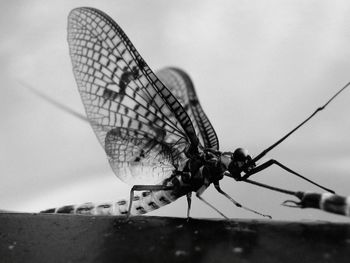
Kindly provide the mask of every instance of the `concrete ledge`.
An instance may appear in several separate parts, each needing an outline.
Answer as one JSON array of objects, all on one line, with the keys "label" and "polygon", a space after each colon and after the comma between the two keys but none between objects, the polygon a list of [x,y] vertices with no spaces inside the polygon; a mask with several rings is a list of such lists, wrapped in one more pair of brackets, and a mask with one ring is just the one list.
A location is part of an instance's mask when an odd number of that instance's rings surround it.
[{"label": "concrete ledge", "polygon": [[154,262],[284,262],[350,262],[350,224],[321,222],[283,222],[268,220],[214,220],[192,219],[188,222],[181,218],[153,217],[141,216],[132,218],[128,221],[119,217],[36,214],[24,214],[2,213],[0,217],[0,262]]}]

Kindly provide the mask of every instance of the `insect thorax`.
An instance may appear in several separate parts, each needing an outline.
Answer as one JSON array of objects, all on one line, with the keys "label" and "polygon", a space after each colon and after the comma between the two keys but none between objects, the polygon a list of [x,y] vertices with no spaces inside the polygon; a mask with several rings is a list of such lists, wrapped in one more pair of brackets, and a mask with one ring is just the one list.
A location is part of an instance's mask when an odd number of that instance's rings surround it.
[{"label": "insect thorax", "polygon": [[192,191],[196,192],[200,187],[204,186],[208,187],[212,183],[221,180],[223,177],[223,173],[227,170],[227,166],[223,163],[220,156],[204,150],[203,152],[188,159],[182,171],[174,171],[174,175],[169,179],[169,183],[176,187],[176,191],[182,192],[183,195]]}]

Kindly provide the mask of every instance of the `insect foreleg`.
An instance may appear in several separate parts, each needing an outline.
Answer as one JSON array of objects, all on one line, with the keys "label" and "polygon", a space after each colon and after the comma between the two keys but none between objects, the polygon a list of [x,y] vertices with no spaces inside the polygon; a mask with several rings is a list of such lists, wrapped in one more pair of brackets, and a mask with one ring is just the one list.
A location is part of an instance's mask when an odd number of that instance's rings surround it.
[{"label": "insect foreleg", "polygon": [[272,165],[276,165],[288,172],[295,175],[300,178],[313,184],[331,193],[335,193],[334,191],[323,186],[322,186],[315,182],[305,177],[289,168],[288,167],[273,159],[272,159],[256,167],[244,175],[241,180],[243,180],[247,179],[252,175],[261,171],[271,166]]},{"label": "insect foreleg", "polygon": [[246,210],[262,216],[265,217],[267,217],[271,219],[273,218],[269,215],[266,215],[258,212],[242,205],[236,201],[230,196],[226,193],[220,188],[219,182],[215,182],[214,184],[215,188],[219,193],[223,195],[231,201],[236,206]]},{"label": "insect foreleg", "polygon": [[134,191],[154,191],[169,190],[173,190],[174,188],[173,186],[161,185],[135,185],[131,188],[130,193],[130,198],[128,211],[127,216],[127,218],[129,218],[131,214],[132,203],[134,199]]}]

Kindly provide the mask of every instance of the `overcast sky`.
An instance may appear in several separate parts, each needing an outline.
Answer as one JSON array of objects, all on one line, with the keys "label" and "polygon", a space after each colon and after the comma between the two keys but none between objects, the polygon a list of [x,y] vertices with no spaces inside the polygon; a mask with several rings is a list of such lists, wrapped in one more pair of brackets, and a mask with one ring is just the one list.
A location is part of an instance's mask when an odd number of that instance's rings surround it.
[{"label": "overcast sky", "polygon": [[[154,0],[142,1],[16,1],[0,2],[0,69],[1,85],[0,108],[1,129],[0,144],[0,209],[35,211],[53,206],[90,201],[116,200],[128,196],[129,186],[121,182],[112,172],[103,151],[88,124],[59,110],[31,93],[22,84],[29,85],[79,112],[84,112],[73,76],[66,38],[67,16],[70,10],[79,6],[91,6],[102,10],[111,16],[124,30],[137,49],[153,70],[168,66],[182,67],[192,76],[200,100],[220,139],[221,151],[232,150],[238,147],[246,147],[254,156],[278,139],[304,119],[350,80],[350,3],[346,1],[171,1]],[[270,154],[268,158],[274,158],[310,178],[344,195],[350,195],[350,89],[338,98],[324,111]],[[311,219],[344,220],[340,217],[312,210],[298,210],[283,207],[279,204],[290,197],[225,179],[222,188],[247,206],[271,215],[276,219]],[[294,190],[319,190],[277,168],[272,168],[255,176],[259,181]],[[230,217],[250,218],[255,216],[234,207],[210,188],[204,196]],[[151,214],[155,215],[186,216],[186,202],[184,198]],[[195,199],[191,215],[199,217],[218,217],[207,207]]]}]

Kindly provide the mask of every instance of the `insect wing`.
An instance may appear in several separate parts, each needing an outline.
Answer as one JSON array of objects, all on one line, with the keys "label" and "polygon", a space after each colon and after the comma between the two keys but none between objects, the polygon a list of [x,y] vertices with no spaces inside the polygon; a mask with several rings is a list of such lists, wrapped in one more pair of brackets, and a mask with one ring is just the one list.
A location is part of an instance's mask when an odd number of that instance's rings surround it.
[{"label": "insect wing", "polygon": [[[150,69],[138,53],[123,31],[109,16],[98,10],[91,8],[78,8],[71,11],[68,18],[68,40],[74,73],[88,118],[101,144],[104,148],[109,158],[110,163],[117,176],[124,181],[133,184],[135,180],[149,183],[168,177],[170,172],[168,168],[181,165],[185,159],[184,152],[191,146],[196,148],[199,142],[190,119],[181,105]],[[162,171],[156,177],[153,172],[157,164]],[[146,173],[146,178],[142,179]],[[143,174],[139,173],[146,170]]]},{"label": "insect wing", "polygon": [[184,164],[186,159],[182,151],[187,145],[186,141],[179,141],[175,144],[165,142],[162,136],[155,137],[150,133],[145,132],[141,130],[135,130],[121,127],[117,127],[108,132],[105,139],[105,150],[112,168],[116,175],[122,180],[133,185],[145,183],[150,184],[156,184],[169,177],[174,169],[174,164]]},{"label": "insect wing", "polygon": [[165,68],[155,73],[158,77],[165,85],[183,106],[192,121],[198,137],[199,137],[202,144],[207,148],[219,149],[219,143],[218,138],[214,129],[205,113],[200,104],[194,88],[193,82],[191,80],[188,74],[182,70],[177,68]]}]

